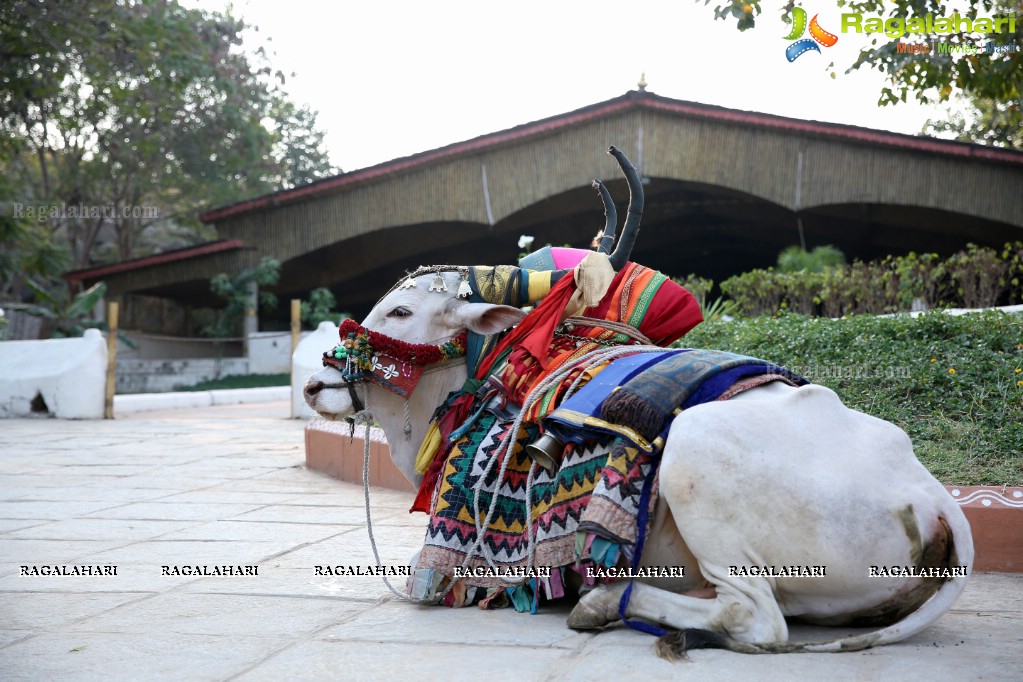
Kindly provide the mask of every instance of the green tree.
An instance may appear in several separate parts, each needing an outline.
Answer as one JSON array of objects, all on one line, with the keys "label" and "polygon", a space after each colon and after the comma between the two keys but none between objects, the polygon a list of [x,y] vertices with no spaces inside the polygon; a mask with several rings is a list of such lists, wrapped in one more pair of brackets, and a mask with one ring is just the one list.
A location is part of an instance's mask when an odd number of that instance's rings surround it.
[{"label": "green tree", "polygon": [[[962,16],[984,16],[1017,15],[1015,33],[1004,32],[985,36],[983,42],[1018,46],[1015,51],[990,54],[934,54],[924,58],[896,51],[899,42],[909,40],[910,35],[897,41],[879,33],[848,68],[847,73],[864,67],[886,74],[886,84],[882,87],[878,104],[884,106],[906,101],[911,97],[922,103],[948,102],[966,113],[956,115],[954,107],[946,121],[928,121],[927,128],[931,131],[983,143],[1023,148],[1023,50],[1023,4],[1018,0],[977,0],[966,5]],[[900,17],[949,16],[957,9],[940,0],[835,0],[844,11],[862,13],[867,16]],[[760,3],[741,0],[728,0],[715,7],[715,18],[734,19],[739,30],[754,28],[761,11]],[[941,40],[960,45],[978,42],[973,35],[961,33],[943,36]],[[796,4],[796,0],[787,0],[780,13],[787,20]]]},{"label": "green tree", "polygon": [[[211,291],[225,301],[225,306],[219,313],[214,324],[206,327],[202,331],[204,335],[224,339],[238,334],[239,325],[250,305],[250,288],[254,285],[261,287],[272,286],[278,282],[280,273],[280,263],[272,258],[263,258],[255,267],[246,269],[233,278],[225,273],[220,273],[211,279]],[[278,304],[275,294],[259,289],[258,304],[262,308],[272,310]]]},{"label": "green tree", "polygon": [[[213,237],[198,221],[199,210],[299,184],[337,172],[326,157],[313,111],[292,105],[283,89],[284,75],[272,69],[264,50],[250,55],[241,48],[245,23],[232,15],[182,7],[176,0],[17,0],[0,4],[0,175],[9,178],[7,197],[15,207],[38,209],[37,221],[49,231],[52,242],[67,244],[71,268],[146,254],[170,241],[174,247]],[[114,235],[108,252],[98,251],[97,244],[106,232]],[[51,271],[50,286],[59,286],[59,271]]]},{"label": "green tree", "polygon": [[336,300],[331,291],[326,288],[317,288],[310,292],[309,300],[301,302],[300,320],[315,330],[322,321],[330,321],[337,324],[339,320],[352,317],[347,313],[343,313],[335,310]]},{"label": "green tree", "polygon": [[812,251],[808,251],[797,245],[793,245],[781,250],[777,261],[778,271],[785,273],[804,272],[821,273],[827,269],[844,265],[846,261],[843,253],[837,248],[831,245],[816,246]]}]

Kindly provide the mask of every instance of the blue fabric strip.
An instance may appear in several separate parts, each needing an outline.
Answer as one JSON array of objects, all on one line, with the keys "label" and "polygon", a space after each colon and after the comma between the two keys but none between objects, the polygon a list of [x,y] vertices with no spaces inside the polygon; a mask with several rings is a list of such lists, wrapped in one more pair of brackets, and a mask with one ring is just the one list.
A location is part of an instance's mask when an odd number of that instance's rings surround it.
[{"label": "blue fabric strip", "polygon": [[616,359],[600,372],[581,389],[562,403],[560,407],[549,414],[543,421],[544,429],[563,443],[573,443],[580,444],[594,440],[606,440],[611,434],[595,429],[583,428],[579,421],[579,415],[598,417],[601,405],[606,397],[616,388],[646,369],[688,349],[671,351],[667,350],[662,353],[642,353]]},{"label": "blue fabric strip", "polygon": [[[645,542],[650,500],[655,472],[661,461],[659,455],[655,460],[650,472],[644,482],[641,494],[637,519],[637,539],[635,547],[635,551],[631,565],[633,572],[638,568]],[[631,578],[620,600],[618,612],[623,623],[633,629],[660,637],[669,634],[669,631],[645,622],[628,620],[625,615],[635,581],[635,578]]]}]

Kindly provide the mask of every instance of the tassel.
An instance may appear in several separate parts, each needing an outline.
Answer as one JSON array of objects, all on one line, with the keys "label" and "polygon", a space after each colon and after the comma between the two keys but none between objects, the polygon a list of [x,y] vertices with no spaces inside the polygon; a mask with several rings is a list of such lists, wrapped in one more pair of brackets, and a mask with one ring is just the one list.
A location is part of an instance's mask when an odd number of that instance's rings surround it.
[{"label": "tassel", "polygon": [[410,416],[410,405],[408,399],[404,403],[404,416],[405,420],[404,427],[404,433],[406,441],[411,440],[412,428]]},{"label": "tassel", "polygon": [[602,403],[600,418],[610,423],[625,426],[632,429],[649,441],[657,437],[663,429],[665,417],[656,407],[646,400],[623,389],[614,392]]}]

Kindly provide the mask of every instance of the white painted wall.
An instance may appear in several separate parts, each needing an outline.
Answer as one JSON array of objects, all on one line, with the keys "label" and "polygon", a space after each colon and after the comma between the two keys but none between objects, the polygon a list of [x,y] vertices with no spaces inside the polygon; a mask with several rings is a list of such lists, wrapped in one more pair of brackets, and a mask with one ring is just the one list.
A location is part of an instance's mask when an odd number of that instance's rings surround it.
[{"label": "white painted wall", "polygon": [[[258,332],[248,335],[249,363],[249,372],[255,374],[279,374],[288,373],[291,368],[291,334],[279,332]],[[304,338],[314,332],[301,332],[300,340]]]},{"label": "white painted wall", "polygon": [[[15,417],[47,413],[58,418],[77,419],[103,418],[107,361],[106,340],[98,329],[89,329],[79,338],[0,342],[0,417]],[[32,401],[38,396],[45,403],[46,411],[32,412]]]},{"label": "white painted wall", "polygon": [[323,366],[322,361],[323,353],[336,346],[339,340],[337,325],[330,321],[323,321],[315,331],[309,333],[300,343],[296,349],[293,359],[291,379],[292,393],[292,416],[296,418],[306,418],[314,416],[314,412],[306,404],[303,397],[303,389],[308,377],[320,370]]}]

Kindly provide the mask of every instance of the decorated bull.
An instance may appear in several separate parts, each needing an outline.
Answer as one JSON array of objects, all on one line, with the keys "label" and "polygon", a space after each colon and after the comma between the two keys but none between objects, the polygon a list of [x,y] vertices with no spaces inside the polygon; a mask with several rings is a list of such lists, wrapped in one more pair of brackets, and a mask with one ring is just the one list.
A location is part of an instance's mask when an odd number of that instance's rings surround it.
[{"label": "decorated bull", "polygon": [[[344,322],[338,346],[325,353],[325,368],[307,380],[307,404],[328,420],[371,414],[385,430],[394,464],[420,490],[413,508],[431,515],[407,598],[450,606],[511,604],[519,611],[535,611],[542,600],[582,593],[567,622],[574,629],[597,629],[620,620],[658,636],[657,653],[672,659],[695,647],[719,647],[747,653],[852,651],[903,640],[925,629],[952,605],[965,586],[974,556],[970,528],[960,508],[915,457],[908,435],[892,424],[845,407],[835,393],[763,360],[723,352],[667,348],[702,319],[692,296],[660,274],[627,261],[643,214],[643,190],[638,174],[619,149],[611,148],[631,188],[628,216],[613,253],[617,217],[606,187],[595,181],[605,206],[606,223],[598,251],[540,250],[515,267],[433,266],[410,273],[385,294],[362,323]],[[788,642],[787,618],[823,625],[869,626],[871,632],[817,643]]]}]

